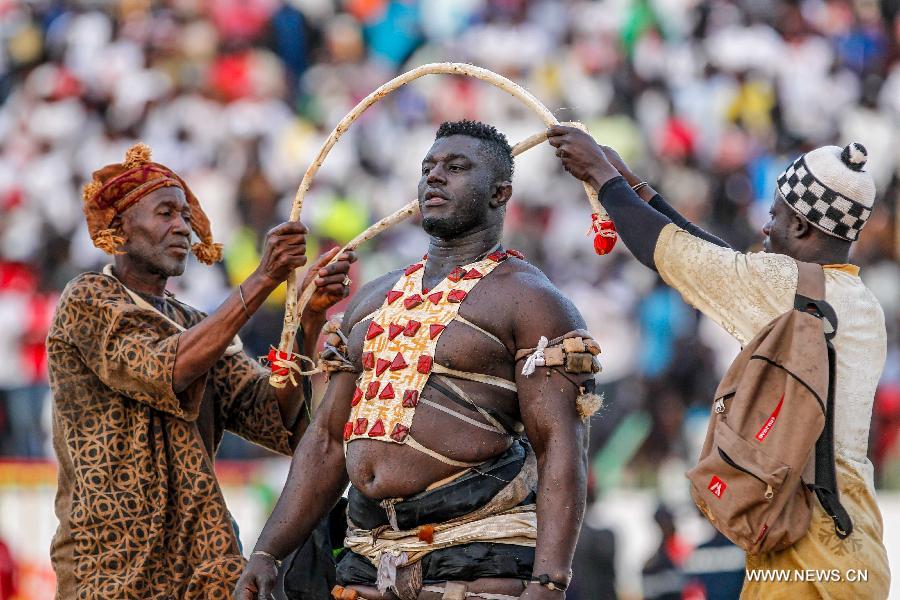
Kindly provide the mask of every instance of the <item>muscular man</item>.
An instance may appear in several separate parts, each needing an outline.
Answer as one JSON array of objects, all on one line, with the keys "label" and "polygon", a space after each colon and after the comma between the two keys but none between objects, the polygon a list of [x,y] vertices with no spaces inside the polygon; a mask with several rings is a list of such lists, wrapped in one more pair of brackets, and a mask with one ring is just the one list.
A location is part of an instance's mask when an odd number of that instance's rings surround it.
[{"label": "muscular man", "polygon": [[346,312],[343,327],[353,371],[333,375],[320,409],[295,454],[288,480],[238,586],[239,599],[268,598],[275,575],[275,562],[303,541],[349,483],[347,552],[337,566],[339,586],[332,593],[339,598],[563,598],[584,508],[586,468],[585,415],[591,412],[595,346],[577,310],[546,278],[517,252],[500,248],[505,208],[512,192],[513,161],[506,138],[492,126],[465,121],[443,124],[423,162],[418,191],[424,229],[431,239],[427,254],[409,267],[385,274],[362,289]]},{"label": "muscular man", "polygon": [[[245,354],[235,333],[292,270],[305,264],[305,228],[299,223],[283,223],[268,234],[260,266],[209,316],[178,301],[165,290],[168,278],[183,274],[189,251],[209,265],[221,257],[221,247],[213,243],[207,219],[184,180],[164,166],[150,161],[149,148],[141,144],[129,150],[124,163],[109,165],[95,172],[84,193],[84,209],[91,238],[97,246],[114,255],[114,263],[99,273],[84,273],[70,282],[61,296],[48,338],[50,382],[53,394],[53,440],[60,467],[56,509],[60,524],[51,549],[59,599],[166,598],[190,599],[229,598],[243,564],[234,527],[213,471],[213,459],[225,428],[279,453],[290,454],[304,428],[303,389],[292,384],[276,391],[268,385],[268,372]],[[303,322],[304,344],[311,348],[324,322],[324,310],[347,294],[343,283],[353,255],[326,269],[310,271],[319,286]],[[192,232],[201,240],[191,246]]]},{"label": "muscular man", "polygon": [[852,532],[842,539],[835,533],[838,525],[850,532],[850,528],[836,513],[833,519],[819,500],[812,499],[813,518],[808,533],[787,550],[747,555],[746,569],[800,571],[808,569],[867,572],[867,581],[795,581],[789,585],[772,582],[745,580],[741,599],[850,598],[887,598],[891,574],[883,541],[882,517],[875,499],[872,465],[866,453],[874,394],[886,359],[886,336],[884,316],[881,306],[859,277],[859,268],[849,263],[850,251],[872,211],[876,194],[874,180],[866,168],[867,152],[861,144],[820,147],[796,158],[778,177],[768,222],[763,226],[765,252],[743,253],[733,250],[723,241],[686,220],[632,172],[613,149],[599,146],[589,135],[571,127],[556,126],[549,129],[549,139],[567,171],[600,190],[600,198],[615,223],[621,238],[639,261],[658,272],[685,300],[716,322],[742,344],[747,344],[772,320],[793,308],[798,282],[798,261],[823,265],[826,301],[834,308],[838,325],[832,342],[836,355],[834,393],[834,442],[837,483],[840,501],[852,521]]}]

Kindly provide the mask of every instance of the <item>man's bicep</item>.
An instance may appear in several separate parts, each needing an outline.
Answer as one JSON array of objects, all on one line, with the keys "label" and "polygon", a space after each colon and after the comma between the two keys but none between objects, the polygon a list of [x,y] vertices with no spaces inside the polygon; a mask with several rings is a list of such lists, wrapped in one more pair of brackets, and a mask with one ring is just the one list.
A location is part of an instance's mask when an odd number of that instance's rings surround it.
[{"label": "man's bicep", "polygon": [[321,404],[312,417],[312,427],[327,431],[330,439],[343,441],[344,426],[349,420],[352,396],[356,385],[357,374],[353,372],[341,371],[333,374],[330,378]]},{"label": "man's bicep", "polygon": [[[576,400],[579,394],[579,385],[590,378],[589,374],[562,374],[563,366],[552,368],[539,366],[528,376],[522,372],[527,359],[526,353],[522,352],[515,366],[515,374],[522,420],[529,438],[538,450],[557,436],[563,436],[557,439],[581,439],[582,423],[577,411]],[[522,297],[518,312],[515,335],[517,351],[535,349],[542,336],[549,341],[586,329],[584,320],[572,302],[550,285],[531,287]]]},{"label": "man's bicep", "polygon": [[794,260],[784,255],[768,253],[743,253],[711,244],[672,225],[666,227],[661,234],[655,250],[655,261],[659,274],[667,284],[680,293],[685,301],[712,319],[742,344],[746,344],[768,323],[791,307],[797,284],[797,268]]},{"label": "man's bicep", "polygon": [[577,410],[577,398],[579,394],[578,379],[568,377],[546,367],[540,367],[531,375],[527,377],[517,372],[517,383],[520,411],[526,434],[539,455],[554,441],[567,444],[577,444],[583,440],[584,424]]}]

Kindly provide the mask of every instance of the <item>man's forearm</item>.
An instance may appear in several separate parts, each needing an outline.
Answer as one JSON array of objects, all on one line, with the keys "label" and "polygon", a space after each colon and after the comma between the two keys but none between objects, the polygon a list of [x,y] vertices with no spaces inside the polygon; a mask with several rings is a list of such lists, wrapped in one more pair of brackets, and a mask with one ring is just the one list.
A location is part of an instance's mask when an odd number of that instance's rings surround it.
[{"label": "man's forearm", "polygon": [[347,482],[346,469],[342,443],[331,436],[323,424],[311,428],[302,439],[300,445],[294,455],[287,480],[275,507],[256,543],[255,549],[264,551],[282,559],[302,544],[308,537],[313,529],[336,503]]},{"label": "man's forearm", "polygon": [[[219,359],[240,329],[248,319],[247,313],[254,313],[276,287],[277,283],[255,272],[241,284],[241,290],[234,290],[219,308],[199,323],[183,332],[179,339],[173,374],[173,387],[176,393],[183,391],[193,382],[208,371]],[[241,291],[247,307],[246,312],[241,299]]]},{"label": "man's forearm", "polygon": [[582,450],[583,444],[561,439],[551,442],[544,455],[538,458],[537,529],[537,542],[533,575],[537,576],[547,574],[553,581],[563,583],[569,580],[572,561],[585,509],[586,489],[586,456]]},{"label": "man's forearm", "polygon": [[648,267],[656,269],[653,256],[657,241],[663,228],[672,221],[667,217],[648,205],[634,192],[622,176],[604,179],[598,178],[595,182],[600,193],[600,200],[612,220],[621,239],[636,258]]}]

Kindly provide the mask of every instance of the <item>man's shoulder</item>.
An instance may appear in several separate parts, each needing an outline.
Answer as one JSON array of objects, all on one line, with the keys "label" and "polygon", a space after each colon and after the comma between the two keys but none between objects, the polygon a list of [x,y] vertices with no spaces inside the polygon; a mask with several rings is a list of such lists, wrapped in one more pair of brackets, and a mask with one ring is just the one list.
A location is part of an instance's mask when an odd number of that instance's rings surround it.
[{"label": "man's shoulder", "polygon": [[572,301],[537,267],[523,260],[510,258],[497,272],[495,293],[501,294],[504,299],[504,313],[511,317],[510,325],[518,332],[528,338],[535,337],[534,342],[541,335],[552,338],[584,327],[584,320]]},{"label": "man's shoulder", "polygon": [[561,300],[567,300],[563,294],[541,269],[532,264],[520,259],[510,259],[497,271],[496,283],[504,289],[514,290],[513,298],[519,303],[550,302],[551,306],[557,304]]},{"label": "man's shoulder", "polygon": [[96,272],[89,271],[78,275],[68,282],[60,296],[59,304],[63,305],[73,302],[85,301],[98,302],[119,300],[125,295],[121,285],[115,278]]},{"label": "man's shoulder", "polygon": [[403,269],[394,269],[363,285],[353,296],[345,312],[345,323],[354,324],[379,307],[383,302],[386,294],[393,286],[403,273]]}]

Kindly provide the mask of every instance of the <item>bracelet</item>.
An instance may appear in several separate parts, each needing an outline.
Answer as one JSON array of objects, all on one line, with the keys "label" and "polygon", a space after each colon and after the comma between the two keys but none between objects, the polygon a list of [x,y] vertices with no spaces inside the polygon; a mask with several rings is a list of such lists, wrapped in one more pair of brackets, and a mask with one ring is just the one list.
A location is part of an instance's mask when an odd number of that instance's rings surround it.
[{"label": "bracelet", "polygon": [[251,557],[255,555],[262,556],[269,559],[274,562],[276,567],[280,568],[282,564],[282,561],[277,559],[275,556],[265,551],[259,550],[255,550],[251,553]]},{"label": "bracelet", "polygon": [[541,574],[543,575],[533,576],[529,583],[538,583],[543,586],[552,591],[559,591],[566,592],[568,585],[552,581],[548,574]]},{"label": "bracelet", "polygon": [[245,301],[243,293],[241,283],[238,287],[239,289],[239,294],[243,309],[246,316],[249,321],[251,316]]},{"label": "bracelet", "polygon": [[636,193],[641,189],[649,185],[650,184],[646,181],[642,181],[632,186],[631,186],[633,191]]}]

